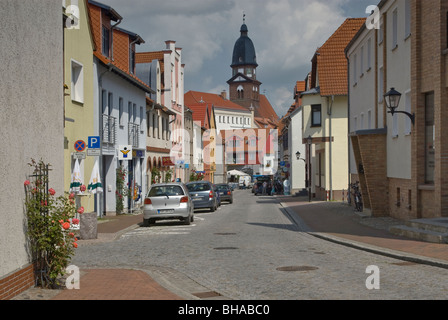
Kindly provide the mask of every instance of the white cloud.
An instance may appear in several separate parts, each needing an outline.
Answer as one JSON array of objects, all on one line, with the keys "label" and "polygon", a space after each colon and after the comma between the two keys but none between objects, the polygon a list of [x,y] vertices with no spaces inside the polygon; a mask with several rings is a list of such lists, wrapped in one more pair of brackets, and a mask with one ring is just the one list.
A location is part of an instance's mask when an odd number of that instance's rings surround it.
[{"label": "white cloud", "polygon": [[[228,88],[226,82],[231,76],[230,64],[235,42],[238,38],[244,11],[249,32],[249,36],[253,41],[257,52],[258,70],[258,79],[263,83],[262,90],[267,88],[269,99],[281,117],[293,102],[292,89],[297,80],[303,80],[311,67],[311,58],[318,46],[322,45],[348,15],[343,9],[354,3],[358,6],[371,1],[363,0],[334,0],[330,1],[318,0],[279,0],[275,1],[245,0],[165,0],[161,1],[133,0],[98,0],[113,7],[124,18],[121,27],[139,34],[146,42],[137,51],[157,51],[165,48],[164,40],[175,40],[178,47],[182,47],[182,63],[186,64],[185,75],[185,89],[190,90],[217,92]],[[365,10],[360,10],[358,17],[363,15]]]}]

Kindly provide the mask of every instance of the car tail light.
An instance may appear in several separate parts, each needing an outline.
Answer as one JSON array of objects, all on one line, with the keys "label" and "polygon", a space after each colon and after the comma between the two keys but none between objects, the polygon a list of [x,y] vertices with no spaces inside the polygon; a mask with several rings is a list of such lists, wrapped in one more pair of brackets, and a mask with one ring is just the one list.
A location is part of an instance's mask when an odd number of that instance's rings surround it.
[{"label": "car tail light", "polygon": [[213,197],[213,191],[210,191],[209,194],[209,199],[212,199]]},{"label": "car tail light", "polygon": [[152,204],[152,203],[150,198],[145,198],[144,203],[146,205]]},{"label": "car tail light", "polygon": [[185,196],[181,198],[180,203],[187,203],[189,199],[187,196]]},{"label": "car tail light", "polygon": [[229,191],[228,190],[227,195],[230,195],[232,193]]}]

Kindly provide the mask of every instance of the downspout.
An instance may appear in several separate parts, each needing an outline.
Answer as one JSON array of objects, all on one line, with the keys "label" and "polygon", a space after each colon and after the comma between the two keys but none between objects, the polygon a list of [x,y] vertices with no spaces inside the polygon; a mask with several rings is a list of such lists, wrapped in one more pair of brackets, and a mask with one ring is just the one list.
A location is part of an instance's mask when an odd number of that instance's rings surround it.
[{"label": "downspout", "polygon": [[350,134],[351,133],[350,104],[350,61],[347,54],[347,50],[345,50],[345,57],[347,61],[347,92],[348,96],[347,103],[347,108],[348,130],[348,134],[347,138],[348,146],[347,151],[348,149],[348,175],[347,196],[350,191],[350,187],[349,186],[351,183],[351,146],[352,146]]},{"label": "downspout", "polygon": [[334,95],[332,95],[331,98],[331,104],[329,101],[330,97],[327,97],[327,113],[329,117],[329,172],[330,170],[329,175],[330,193],[329,200],[331,201],[333,198],[332,176],[332,109],[334,101]]},{"label": "downspout", "polygon": [[[99,93],[98,97],[99,123],[99,131],[100,141],[103,141],[103,120],[102,111],[103,113],[102,106],[102,79],[105,74],[112,71],[112,67],[107,68],[98,78],[98,87]],[[98,166],[99,164],[100,177],[102,177],[102,183],[104,184],[103,197],[103,201],[106,193],[105,176],[101,174],[103,173],[103,150],[101,146],[99,160]],[[103,215],[103,210],[104,202],[99,200],[99,194],[98,192],[96,197],[97,203],[97,209],[99,212],[100,219]]]}]

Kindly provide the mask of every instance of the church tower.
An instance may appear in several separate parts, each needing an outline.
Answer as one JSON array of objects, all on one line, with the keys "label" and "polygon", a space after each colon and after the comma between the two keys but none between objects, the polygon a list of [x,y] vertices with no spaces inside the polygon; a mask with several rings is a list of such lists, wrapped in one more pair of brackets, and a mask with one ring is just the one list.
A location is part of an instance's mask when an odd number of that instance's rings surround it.
[{"label": "church tower", "polygon": [[229,84],[229,97],[231,101],[249,109],[252,107],[256,110],[260,105],[260,88],[261,82],[258,81],[256,77],[256,69],[258,66],[256,59],[256,54],[254,45],[252,41],[248,36],[248,28],[243,17],[243,23],[240,30],[241,36],[236,42],[234,47],[231,67],[232,69],[232,78],[226,82]]}]

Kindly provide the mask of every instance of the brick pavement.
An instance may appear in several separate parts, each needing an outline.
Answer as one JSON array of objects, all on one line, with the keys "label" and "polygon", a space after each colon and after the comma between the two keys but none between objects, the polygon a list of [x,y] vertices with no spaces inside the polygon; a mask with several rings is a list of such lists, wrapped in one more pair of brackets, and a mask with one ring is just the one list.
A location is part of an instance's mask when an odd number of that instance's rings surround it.
[{"label": "brick pavement", "polygon": [[140,270],[118,269],[90,269],[84,271],[81,277],[80,286],[80,290],[63,290],[50,300],[183,300],[182,298],[162,287],[146,273]]}]

